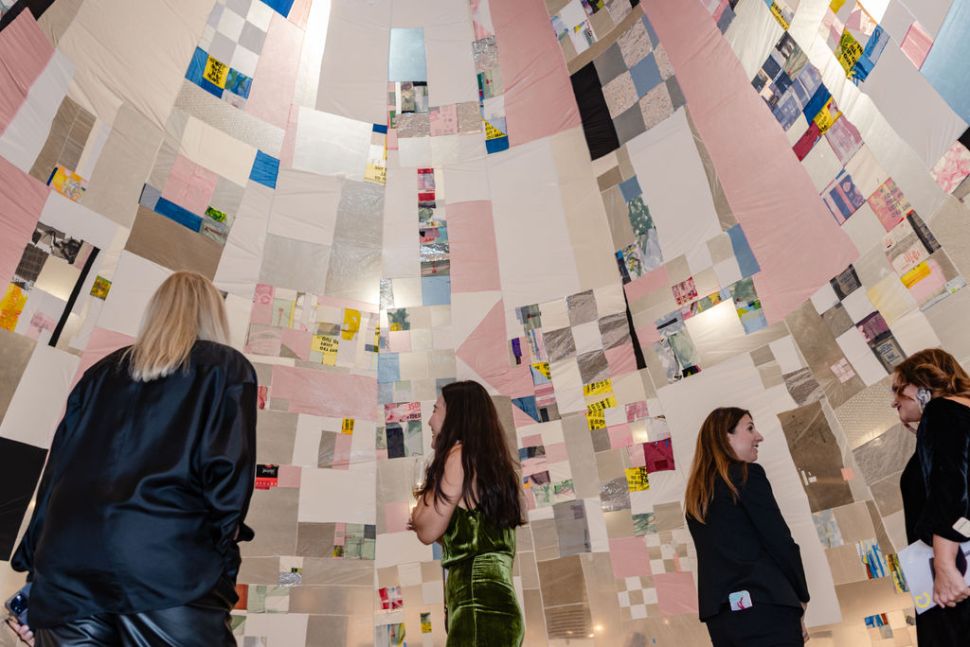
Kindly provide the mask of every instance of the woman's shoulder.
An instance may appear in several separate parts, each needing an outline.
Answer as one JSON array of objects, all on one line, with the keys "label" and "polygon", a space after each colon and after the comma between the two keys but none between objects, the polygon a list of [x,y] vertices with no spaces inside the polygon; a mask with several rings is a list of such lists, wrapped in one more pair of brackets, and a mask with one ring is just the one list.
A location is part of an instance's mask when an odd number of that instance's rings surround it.
[{"label": "woman's shoulder", "polygon": [[257,383],[256,371],[252,364],[243,353],[230,346],[212,341],[198,340],[193,348],[192,361],[200,365],[217,365],[225,370],[231,383]]}]

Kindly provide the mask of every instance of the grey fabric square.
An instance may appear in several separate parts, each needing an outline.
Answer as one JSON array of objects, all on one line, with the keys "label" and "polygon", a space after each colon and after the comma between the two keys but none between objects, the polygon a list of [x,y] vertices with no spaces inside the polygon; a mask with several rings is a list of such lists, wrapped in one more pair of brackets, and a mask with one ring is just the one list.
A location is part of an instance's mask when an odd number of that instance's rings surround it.
[{"label": "grey fabric square", "polygon": [[223,63],[228,66],[231,62],[237,44],[223,34],[218,32],[214,36],[208,52],[211,57]]},{"label": "grey fabric square", "polygon": [[618,44],[614,42],[605,52],[595,59],[593,63],[602,86],[606,84],[622,73],[628,71]]},{"label": "grey fabric square", "polygon": [[255,530],[255,539],[250,542],[241,542],[240,547],[243,557],[273,555],[293,555],[297,545],[297,536],[299,497],[299,488],[273,488],[269,490],[255,490],[245,523]]},{"label": "grey fabric square", "polygon": [[276,286],[322,295],[327,284],[328,268],[332,250],[326,246],[287,238],[267,233],[262,264],[260,271],[260,282]]},{"label": "grey fabric square", "polygon": [[605,451],[610,449],[611,447],[609,435],[607,429],[596,429],[591,432],[592,445],[595,452]]},{"label": "grey fabric square", "polygon": [[226,7],[222,4],[216,3],[208,18],[208,24],[214,28],[218,27],[222,17],[222,14]]},{"label": "grey fabric square", "polygon": [[667,89],[674,109],[676,109],[686,104],[686,100],[680,87],[676,77],[671,77],[666,80]]},{"label": "grey fabric square", "polygon": [[599,320],[599,327],[602,339],[604,349],[610,349],[624,344],[630,340],[629,327],[626,312],[609,315]]},{"label": "grey fabric square", "polygon": [[399,138],[409,138],[430,136],[430,117],[428,113],[406,113],[396,116],[396,127]]},{"label": "grey fabric square", "polygon": [[854,325],[846,310],[840,302],[821,315],[822,319],[828,326],[834,337],[838,338],[842,334],[850,329]]},{"label": "grey fabric square", "polygon": [[591,290],[568,296],[566,300],[570,324],[574,326],[596,320],[598,316],[596,301],[592,289]]},{"label": "grey fabric square", "polygon": [[570,327],[552,331],[543,334],[543,338],[548,356],[550,361],[554,362],[574,355],[576,351],[575,342]]},{"label": "grey fabric square", "polygon": [[380,282],[382,267],[382,256],[380,248],[362,246],[349,243],[337,243],[332,249],[329,268],[326,275],[326,295],[376,304]]},{"label": "grey fabric square", "polygon": [[319,444],[317,466],[323,468],[327,468],[332,467],[335,455],[336,443],[337,434],[327,431],[323,431],[321,435],[321,439]]},{"label": "grey fabric square", "polygon": [[227,221],[231,223],[238,212],[243,198],[244,188],[220,176],[217,181],[215,190],[212,197],[210,206],[227,214]]},{"label": "grey fabric square", "polygon": [[601,507],[604,512],[612,512],[622,510],[629,510],[631,507],[628,485],[625,477],[620,477],[602,484],[600,492]]},{"label": "grey fabric square", "polygon": [[335,523],[306,523],[302,522],[298,524],[296,550],[296,555],[306,557],[329,557],[332,553],[335,537]]},{"label": "grey fabric square", "polygon": [[348,242],[357,245],[380,248],[382,243],[384,200],[384,187],[373,183],[350,181],[346,181],[343,186],[337,212],[334,234],[334,242]]},{"label": "grey fabric square", "polygon": [[239,44],[249,50],[257,54],[261,53],[267,33],[260,29],[251,23],[247,21],[243,29],[239,39]]},{"label": "grey fabric square", "polygon": [[583,383],[588,384],[596,381],[603,380],[609,377],[609,369],[607,359],[603,350],[597,350],[591,352],[579,355],[578,360],[579,368]]},{"label": "grey fabric square", "polygon": [[591,552],[589,531],[584,502],[580,501],[570,501],[553,505],[559,544],[560,557]]},{"label": "grey fabric square", "polygon": [[638,135],[643,133],[646,129],[642,111],[638,103],[633,105],[613,120],[619,141],[623,145]]},{"label": "grey fabric square", "polygon": [[283,412],[276,412],[268,410],[258,410],[257,415],[257,461],[261,464],[292,464],[298,414]]},{"label": "grey fabric square", "polygon": [[227,0],[226,4],[228,8],[234,11],[239,15],[244,17],[248,15],[251,5],[254,0]]}]

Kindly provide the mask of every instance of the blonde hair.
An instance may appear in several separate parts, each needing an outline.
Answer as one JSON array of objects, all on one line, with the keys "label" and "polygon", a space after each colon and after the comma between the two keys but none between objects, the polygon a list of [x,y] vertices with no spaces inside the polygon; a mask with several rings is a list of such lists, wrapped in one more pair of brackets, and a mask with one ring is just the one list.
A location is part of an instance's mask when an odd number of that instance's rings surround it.
[{"label": "blonde hair", "polygon": [[[729,471],[730,465],[738,461],[728,439],[728,435],[734,433],[736,427],[744,416],[750,416],[749,411],[736,407],[726,407],[713,410],[704,421],[697,438],[695,453],[685,494],[685,507],[687,515],[704,524],[710,503],[713,499],[716,481],[718,478],[723,481],[731,493],[732,498],[736,503],[738,496],[738,489],[731,479]],[[747,480],[747,463],[741,462],[742,482]]]},{"label": "blonde hair", "polygon": [[180,271],[173,274],[161,284],[148,304],[137,340],[127,351],[126,356],[130,357],[130,374],[136,381],[148,381],[169,375],[178,368],[186,365],[196,340],[206,340],[226,344],[229,336],[228,322],[222,297],[208,278],[198,273],[189,271]]},{"label": "blonde hair", "polygon": [[953,355],[939,348],[930,348],[916,352],[894,368],[893,392],[899,392],[908,384],[928,389],[934,397],[947,396],[970,397],[970,377]]}]

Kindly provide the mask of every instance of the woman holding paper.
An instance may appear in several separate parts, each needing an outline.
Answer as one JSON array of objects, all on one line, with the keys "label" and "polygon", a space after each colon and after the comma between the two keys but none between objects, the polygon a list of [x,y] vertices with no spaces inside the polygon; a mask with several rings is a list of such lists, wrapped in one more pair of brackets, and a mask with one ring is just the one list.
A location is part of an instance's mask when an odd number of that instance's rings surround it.
[{"label": "woman holding paper", "polygon": [[970,591],[965,580],[966,563],[959,544],[970,539],[970,498],[970,377],[952,355],[940,349],[926,349],[909,357],[894,370],[893,405],[903,423],[917,435],[917,448],[903,472],[900,485],[903,500],[907,539],[911,543],[922,541],[933,548],[933,601],[937,606],[917,615],[917,633],[920,647],[967,644],[970,634]]},{"label": "woman holding paper", "polygon": [[[68,399],[65,415],[56,432],[29,526],[11,562],[15,570],[28,572],[30,587],[26,620],[38,645],[171,645],[207,647],[236,645],[230,626],[230,610],[236,601],[235,582],[240,564],[238,542],[252,539],[255,533],[243,523],[254,488],[257,378],[254,368],[242,354],[225,344],[229,330],[222,297],[209,280],[194,272],[176,272],[163,283],[150,301],[139,336],[133,345],[108,355],[84,372]],[[17,623],[19,634],[29,642],[29,631]]]},{"label": "woman holding paper", "polygon": [[799,550],[778,507],[763,468],[757,464],[758,446],[764,439],[756,429],[749,411],[733,407],[712,410],[701,427],[685,496],[687,522],[697,551],[699,610],[700,619],[707,625],[714,647],[791,647],[803,645],[808,636],[802,617],[810,598]]},{"label": "woman holding paper", "polygon": [[475,381],[461,381],[444,386],[429,422],[432,432],[433,460],[428,468],[424,485],[416,494],[417,502],[409,526],[426,545],[440,540],[444,549],[442,564],[448,571],[445,588],[448,646],[487,645],[494,647],[518,647],[524,638],[524,625],[513,585],[512,568],[515,552],[515,528],[522,524],[519,478],[494,405],[486,390]]}]

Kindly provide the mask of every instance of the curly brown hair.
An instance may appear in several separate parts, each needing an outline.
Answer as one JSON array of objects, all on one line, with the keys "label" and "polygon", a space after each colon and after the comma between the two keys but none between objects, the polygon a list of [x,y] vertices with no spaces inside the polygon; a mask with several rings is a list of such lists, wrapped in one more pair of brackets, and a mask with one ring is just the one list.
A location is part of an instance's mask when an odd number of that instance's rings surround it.
[{"label": "curly brown hair", "polygon": [[894,369],[893,392],[901,391],[908,384],[928,389],[934,397],[945,396],[954,396],[970,398],[970,377],[953,355],[939,348],[929,348],[917,352],[910,356]]}]

